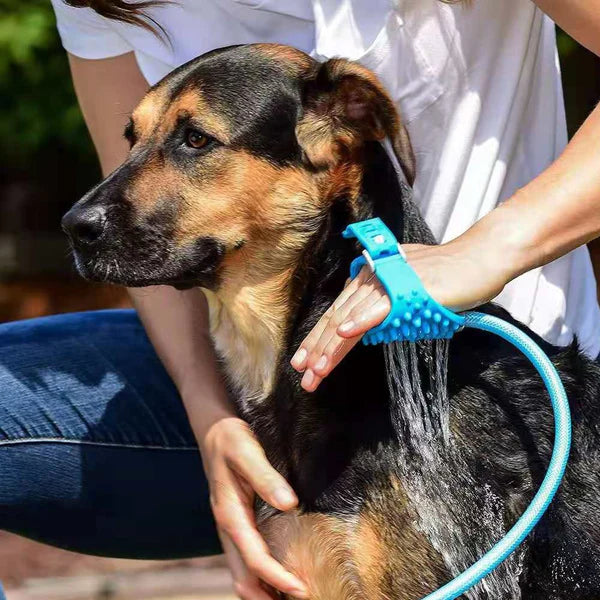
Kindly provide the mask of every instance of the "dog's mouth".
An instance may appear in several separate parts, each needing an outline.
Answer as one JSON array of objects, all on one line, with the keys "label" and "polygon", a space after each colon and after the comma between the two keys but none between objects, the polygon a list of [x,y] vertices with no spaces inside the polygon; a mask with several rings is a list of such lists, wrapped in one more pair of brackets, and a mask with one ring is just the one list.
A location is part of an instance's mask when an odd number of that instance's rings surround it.
[{"label": "dog's mouth", "polygon": [[218,279],[216,269],[212,267],[206,267],[202,269],[195,269],[193,273],[179,275],[174,269],[149,269],[147,264],[138,269],[134,263],[120,261],[116,258],[108,258],[98,257],[91,259],[83,257],[78,251],[74,250],[75,263],[78,274],[89,281],[119,285],[127,287],[145,287],[159,285],[168,285],[180,290],[184,290],[196,287],[214,288]]},{"label": "dog's mouth", "polygon": [[134,252],[124,251],[123,245],[118,243],[113,246],[109,243],[102,248],[89,252],[73,247],[73,253],[77,272],[87,280],[131,287],[145,287],[155,285],[169,285],[179,289],[187,289],[198,286],[213,289],[216,285],[223,252],[220,245],[209,239],[203,239],[190,248],[176,252],[169,249],[162,251],[155,249],[149,251],[139,246]]},{"label": "dog's mouth", "polygon": [[88,280],[132,287],[144,287],[152,285],[170,285],[179,289],[186,289],[199,286],[211,289],[217,285],[219,269],[225,254],[225,246],[215,238],[206,236],[179,246],[174,243],[172,232],[167,230],[168,220],[155,220],[138,224],[121,219],[100,217],[94,212],[90,218],[89,209],[81,214],[81,209],[76,206],[63,218],[63,228],[69,237],[77,270],[81,276]]}]

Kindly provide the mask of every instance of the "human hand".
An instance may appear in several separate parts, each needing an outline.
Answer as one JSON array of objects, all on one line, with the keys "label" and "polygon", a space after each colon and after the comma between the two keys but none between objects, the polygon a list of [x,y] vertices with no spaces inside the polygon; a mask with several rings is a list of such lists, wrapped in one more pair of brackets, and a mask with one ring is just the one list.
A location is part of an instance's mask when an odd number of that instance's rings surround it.
[{"label": "human hand", "polygon": [[[363,267],[358,276],[348,283],[340,295],[303,341],[291,360],[292,367],[304,373],[300,384],[306,391],[313,392],[358,342],[367,331],[383,322],[391,308],[390,300],[382,285],[368,267]],[[418,275],[429,294],[441,304],[451,309],[461,311],[481,304],[496,296],[512,276],[503,267],[503,261],[489,261],[484,258],[492,256],[478,251],[477,245],[456,241],[447,244],[434,246],[415,244],[403,245],[407,260]]]},{"label": "human hand", "polygon": [[275,589],[302,599],[307,597],[306,586],[272,557],[266,544],[258,531],[254,517],[254,499],[256,493],[267,503],[282,511],[290,510],[297,505],[297,497],[285,479],[272,467],[259,443],[245,422],[232,416],[218,419],[201,438],[200,444],[203,461],[211,492],[211,505],[222,543],[233,576],[235,592],[244,600],[273,600],[278,597]]}]

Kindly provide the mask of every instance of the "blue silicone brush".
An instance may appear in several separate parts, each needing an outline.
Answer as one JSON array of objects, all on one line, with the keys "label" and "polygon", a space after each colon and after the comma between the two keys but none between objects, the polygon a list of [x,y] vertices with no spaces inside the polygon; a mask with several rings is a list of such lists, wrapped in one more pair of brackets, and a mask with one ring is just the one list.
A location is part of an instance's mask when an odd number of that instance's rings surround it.
[{"label": "blue silicone brush", "polygon": [[465,318],[449,310],[430,297],[419,278],[407,262],[403,252],[394,235],[379,217],[349,225],[342,234],[346,238],[357,238],[364,248],[363,255],[354,260],[351,265],[351,278],[355,277],[363,266],[368,264],[380,280],[392,302],[392,308],[386,319],[378,326],[367,332],[363,338],[363,343],[369,345],[399,341],[414,341],[422,339],[439,339],[450,338],[465,323]]}]

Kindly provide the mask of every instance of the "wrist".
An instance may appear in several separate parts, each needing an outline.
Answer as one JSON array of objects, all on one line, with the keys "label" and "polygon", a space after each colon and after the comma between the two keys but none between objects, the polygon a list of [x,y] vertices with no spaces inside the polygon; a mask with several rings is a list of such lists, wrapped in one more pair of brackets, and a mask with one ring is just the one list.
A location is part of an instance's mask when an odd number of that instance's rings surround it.
[{"label": "wrist", "polygon": [[478,250],[485,267],[497,271],[502,279],[507,283],[525,272],[543,264],[541,246],[538,242],[536,225],[532,222],[518,205],[517,195],[499,206],[479,221],[466,233],[465,237],[475,237],[478,241],[468,240]]},{"label": "wrist", "polygon": [[234,406],[227,395],[224,385],[220,381],[212,385],[207,385],[205,381],[195,385],[190,382],[179,388],[180,395],[184,404],[192,430],[199,445],[202,445],[207,433],[214,425],[221,420],[238,416]]}]

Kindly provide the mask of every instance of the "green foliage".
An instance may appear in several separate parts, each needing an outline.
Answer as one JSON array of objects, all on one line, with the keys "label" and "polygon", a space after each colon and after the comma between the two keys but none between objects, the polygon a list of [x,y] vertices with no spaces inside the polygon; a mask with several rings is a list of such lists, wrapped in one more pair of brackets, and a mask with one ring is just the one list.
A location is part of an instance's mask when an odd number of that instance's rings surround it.
[{"label": "green foliage", "polygon": [[561,60],[565,60],[573,56],[577,51],[579,47],[576,41],[571,38],[568,34],[561,30],[557,30],[557,45],[559,53]]},{"label": "green foliage", "polygon": [[91,159],[93,152],[72,88],[67,60],[57,35],[53,11],[49,0],[0,0],[0,158],[16,168],[30,166],[41,153],[57,151],[82,155]]}]

